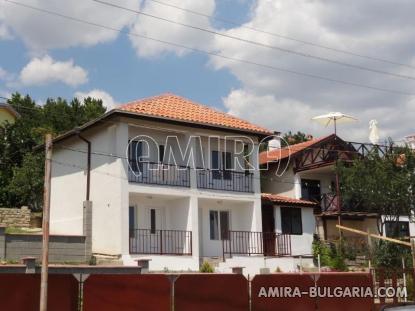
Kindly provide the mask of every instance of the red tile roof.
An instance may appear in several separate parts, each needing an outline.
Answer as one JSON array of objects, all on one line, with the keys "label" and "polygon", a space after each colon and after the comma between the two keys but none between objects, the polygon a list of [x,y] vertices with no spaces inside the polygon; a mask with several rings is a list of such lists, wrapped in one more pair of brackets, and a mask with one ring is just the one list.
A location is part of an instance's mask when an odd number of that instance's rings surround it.
[{"label": "red tile roof", "polygon": [[313,207],[317,206],[317,203],[311,201],[299,199],[296,199],[288,197],[275,194],[266,193],[262,193],[261,197],[263,201],[265,201],[286,205],[292,205],[308,207]]},{"label": "red tile roof", "polygon": [[172,94],[163,94],[158,96],[143,99],[131,102],[123,105],[118,108],[120,110],[139,114],[164,118],[177,121],[195,123],[205,125],[216,126],[220,128],[224,127],[248,132],[252,132],[265,135],[269,135],[273,133],[265,128],[253,124],[249,122],[219,111],[207,106],[197,103],[185,98]]},{"label": "red tile roof", "polygon": [[333,136],[331,135],[317,138],[304,142],[292,145],[279,149],[268,151],[264,151],[260,153],[259,157],[259,161],[260,165],[272,161],[276,161],[291,157],[300,152],[322,141],[327,138]]}]

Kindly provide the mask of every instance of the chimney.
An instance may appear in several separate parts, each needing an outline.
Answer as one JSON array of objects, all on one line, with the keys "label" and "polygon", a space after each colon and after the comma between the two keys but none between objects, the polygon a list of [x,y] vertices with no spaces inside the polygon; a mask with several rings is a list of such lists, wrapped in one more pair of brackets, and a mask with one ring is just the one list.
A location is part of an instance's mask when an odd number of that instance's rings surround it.
[{"label": "chimney", "polygon": [[281,139],[280,132],[274,131],[274,133],[272,137],[268,142],[268,151],[276,150],[277,149],[281,149]]}]

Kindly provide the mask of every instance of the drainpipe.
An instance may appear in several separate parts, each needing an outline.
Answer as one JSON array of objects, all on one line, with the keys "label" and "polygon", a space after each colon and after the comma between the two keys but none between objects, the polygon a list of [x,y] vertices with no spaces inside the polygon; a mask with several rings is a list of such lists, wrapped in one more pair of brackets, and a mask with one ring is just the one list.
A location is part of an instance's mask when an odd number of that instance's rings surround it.
[{"label": "drainpipe", "polygon": [[90,197],[90,180],[91,162],[91,142],[84,137],[80,134],[80,131],[78,131],[77,134],[78,137],[86,143],[87,143],[87,178],[86,197],[86,201],[89,201]]}]

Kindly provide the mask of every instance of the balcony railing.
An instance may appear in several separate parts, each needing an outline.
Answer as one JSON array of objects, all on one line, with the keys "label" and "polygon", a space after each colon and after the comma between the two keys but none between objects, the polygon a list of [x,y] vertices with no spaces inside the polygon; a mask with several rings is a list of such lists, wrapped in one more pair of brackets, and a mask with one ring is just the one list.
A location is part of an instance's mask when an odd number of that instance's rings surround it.
[{"label": "balcony railing", "polygon": [[287,234],[281,234],[273,232],[261,232],[239,231],[229,231],[228,239],[222,240],[223,252],[223,257],[235,255],[246,255],[250,256],[253,255],[276,256],[291,256],[291,236]]},{"label": "balcony railing", "polygon": [[334,193],[326,193],[321,196],[321,208],[322,212],[339,212],[340,210],[340,208],[338,200],[338,196]]},{"label": "balcony railing", "polygon": [[248,172],[239,172],[231,170],[220,170],[200,169],[196,169],[197,179],[197,187],[203,189],[221,190],[239,192],[247,192],[251,193],[254,192],[253,183],[253,174]]},{"label": "balcony railing", "polygon": [[135,229],[130,231],[130,235],[129,246],[130,254],[146,254],[169,255],[192,255],[192,231],[174,230],[162,230],[140,229]]},{"label": "balcony railing", "polygon": [[160,185],[164,185],[184,187],[190,187],[190,168],[185,166],[181,166],[161,163],[147,162],[139,162],[131,160],[129,162],[128,178],[129,182]]}]

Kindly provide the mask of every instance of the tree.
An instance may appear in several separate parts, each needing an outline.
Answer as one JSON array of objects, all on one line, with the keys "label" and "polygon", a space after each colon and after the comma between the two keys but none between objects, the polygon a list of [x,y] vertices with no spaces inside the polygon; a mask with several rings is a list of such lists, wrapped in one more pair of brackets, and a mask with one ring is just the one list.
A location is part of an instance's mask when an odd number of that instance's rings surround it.
[{"label": "tree", "polygon": [[23,96],[15,92],[8,101],[21,116],[14,124],[4,124],[0,128],[0,206],[9,207],[16,207],[22,205],[27,205],[34,209],[41,208],[39,199],[44,189],[38,186],[43,183],[43,172],[38,169],[43,167],[43,153],[33,154],[32,149],[37,145],[43,143],[45,133],[51,133],[56,136],[102,115],[106,110],[101,101],[88,97],[82,102],[75,98],[68,103],[65,99],[60,98],[54,99],[49,98],[44,105],[37,105],[28,95]]},{"label": "tree", "polygon": [[7,189],[8,189],[9,196],[12,202],[14,202],[14,206],[19,206],[26,205],[33,210],[40,210],[42,206],[43,194],[44,159],[43,158],[43,154],[37,153],[26,153],[21,166],[15,166],[13,169],[13,175]]},{"label": "tree", "polygon": [[415,168],[415,158],[414,151],[407,146],[401,147],[394,147],[392,141],[387,148],[388,152],[383,154],[376,148],[364,158],[359,157],[351,163],[343,163],[339,161],[337,168],[340,180],[340,192],[343,206],[348,206],[358,210],[377,213],[386,217],[379,217],[378,228],[382,234],[385,221],[393,221],[398,222],[400,216],[412,216],[414,204]]},{"label": "tree", "polygon": [[298,131],[294,134],[290,131],[283,135],[283,138],[281,142],[283,148],[284,147],[290,145],[298,144],[299,143],[308,141],[314,138],[313,137],[313,136],[309,134],[306,134],[302,132]]}]

